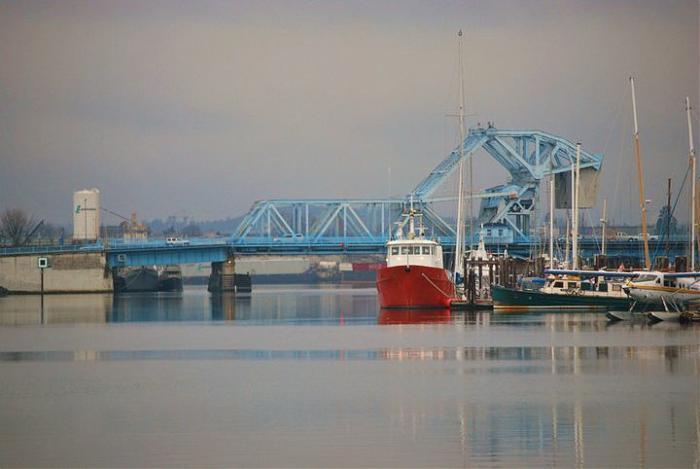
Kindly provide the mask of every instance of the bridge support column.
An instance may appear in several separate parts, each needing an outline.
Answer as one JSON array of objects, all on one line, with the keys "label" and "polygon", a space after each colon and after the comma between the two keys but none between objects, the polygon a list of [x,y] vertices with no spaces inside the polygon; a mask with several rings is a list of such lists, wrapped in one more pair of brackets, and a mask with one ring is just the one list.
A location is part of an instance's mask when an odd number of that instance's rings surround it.
[{"label": "bridge support column", "polygon": [[235,292],[235,261],[233,257],[229,257],[225,262],[214,262],[210,265],[212,266],[208,286],[208,291],[213,292]]},{"label": "bridge support column", "polygon": [[249,274],[235,274],[235,259],[231,255],[225,262],[212,262],[212,269],[208,285],[208,291],[217,293],[222,292],[250,293],[251,289],[251,283]]}]

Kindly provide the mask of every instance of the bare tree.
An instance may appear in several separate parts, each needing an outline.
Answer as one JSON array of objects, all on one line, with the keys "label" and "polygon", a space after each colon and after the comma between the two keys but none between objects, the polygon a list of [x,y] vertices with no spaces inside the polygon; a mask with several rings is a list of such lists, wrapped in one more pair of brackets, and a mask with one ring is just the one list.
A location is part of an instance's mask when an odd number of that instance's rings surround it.
[{"label": "bare tree", "polygon": [[8,209],[0,215],[0,235],[8,242],[10,246],[20,246],[26,243],[28,239],[36,227],[33,219],[27,217],[23,210],[16,209]]}]

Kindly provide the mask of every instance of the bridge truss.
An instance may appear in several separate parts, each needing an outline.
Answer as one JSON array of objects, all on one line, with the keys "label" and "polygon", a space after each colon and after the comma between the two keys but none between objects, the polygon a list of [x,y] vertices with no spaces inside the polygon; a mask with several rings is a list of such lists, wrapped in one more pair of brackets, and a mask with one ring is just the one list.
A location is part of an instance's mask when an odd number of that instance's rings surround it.
[{"label": "bridge truss", "polygon": [[[469,160],[481,149],[509,172],[509,180],[503,184],[471,195],[481,203],[477,223],[509,227],[514,234],[514,242],[530,242],[532,237],[529,229],[539,196],[540,182],[552,174],[570,172],[576,157],[576,146],[570,141],[541,131],[515,130],[500,130],[490,126],[472,128],[463,142],[463,152],[457,147],[442,161],[406,197],[395,199],[327,199],[304,200],[282,199],[256,201],[239,226],[231,241],[235,245],[268,243],[272,246],[279,245],[370,244],[383,246],[402,219],[401,215],[412,204],[423,211],[427,232],[447,244],[454,244],[455,228],[453,219],[440,214],[439,204],[446,201],[454,201],[457,197],[438,197],[435,192],[459,167],[460,159]],[[603,156],[581,151],[581,168],[601,169]]]}]

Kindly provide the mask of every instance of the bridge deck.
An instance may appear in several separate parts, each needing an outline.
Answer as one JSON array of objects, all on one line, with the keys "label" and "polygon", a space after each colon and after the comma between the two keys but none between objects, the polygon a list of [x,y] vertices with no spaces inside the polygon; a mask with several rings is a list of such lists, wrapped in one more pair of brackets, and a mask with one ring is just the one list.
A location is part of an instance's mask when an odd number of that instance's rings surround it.
[{"label": "bridge deck", "polygon": [[[319,242],[307,242],[297,239],[248,238],[244,240],[232,238],[190,239],[186,244],[169,244],[162,240],[154,240],[136,243],[126,243],[122,241],[111,241],[106,245],[99,243],[87,245],[53,246],[34,246],[18,248],[0,248],[0,256],[14,256],[71,253],[103,252],[107,257],[108,267],[222,262],[230,256],[269,255],[375,255],[383,255],[386,239],[366,238],[332,238]],[[611,240],[606,243],[608,256],[624,256],[630,258],[641,258],[643,254],[641,242],[637,241]],[[487,245],[488,250],[501,253],[506,249],[511,255],[528,256],[532,253],[543,252],[543,242],[523,242],[506,245]],[[582,239],[579,244],[583,257],[591,257],[600,252],[599,241],[592,239]],[[671,257],[687,254],[687,240],[681,238],[670,241]],[[653,240],[649,242],[651,253],[657,256],[664,255],[666,242]],[[448,254],[454,251],[454,239],[444,238],[440,240]]]}]

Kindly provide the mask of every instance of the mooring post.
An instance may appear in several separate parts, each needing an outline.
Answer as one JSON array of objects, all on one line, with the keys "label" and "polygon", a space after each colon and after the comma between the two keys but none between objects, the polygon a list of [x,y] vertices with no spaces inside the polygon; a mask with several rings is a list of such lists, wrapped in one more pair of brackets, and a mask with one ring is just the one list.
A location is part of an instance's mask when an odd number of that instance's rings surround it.
[{"label": "mooring post", "polygon": [[44,268],[42,267],[40,268],[41,276],[40,274],[41,279],[40,284],[41,282],[40,290],[41,288],[41,324],[44,324]]},{"label": "mooring post", "polygon": [[482,283],[483,271],[483,263],[481,258],[479,258],[478,261],[478,287],[480,292],[482,291],[483,287]]},{"label": "mooring post", "polygon": [[40,270],[40,299],[41,307],[40,315],[41,323],[44,324],[44,270],[49,267],[49,261],[48,257],[39,257],[37,260],[37,265]]},{"label": "mooring post", "polygon": [[475,301],[475,286],[476,288],[475,276],[474,272],[472,268],[468,271],[468,299],[470,304],[473,305]]}]

